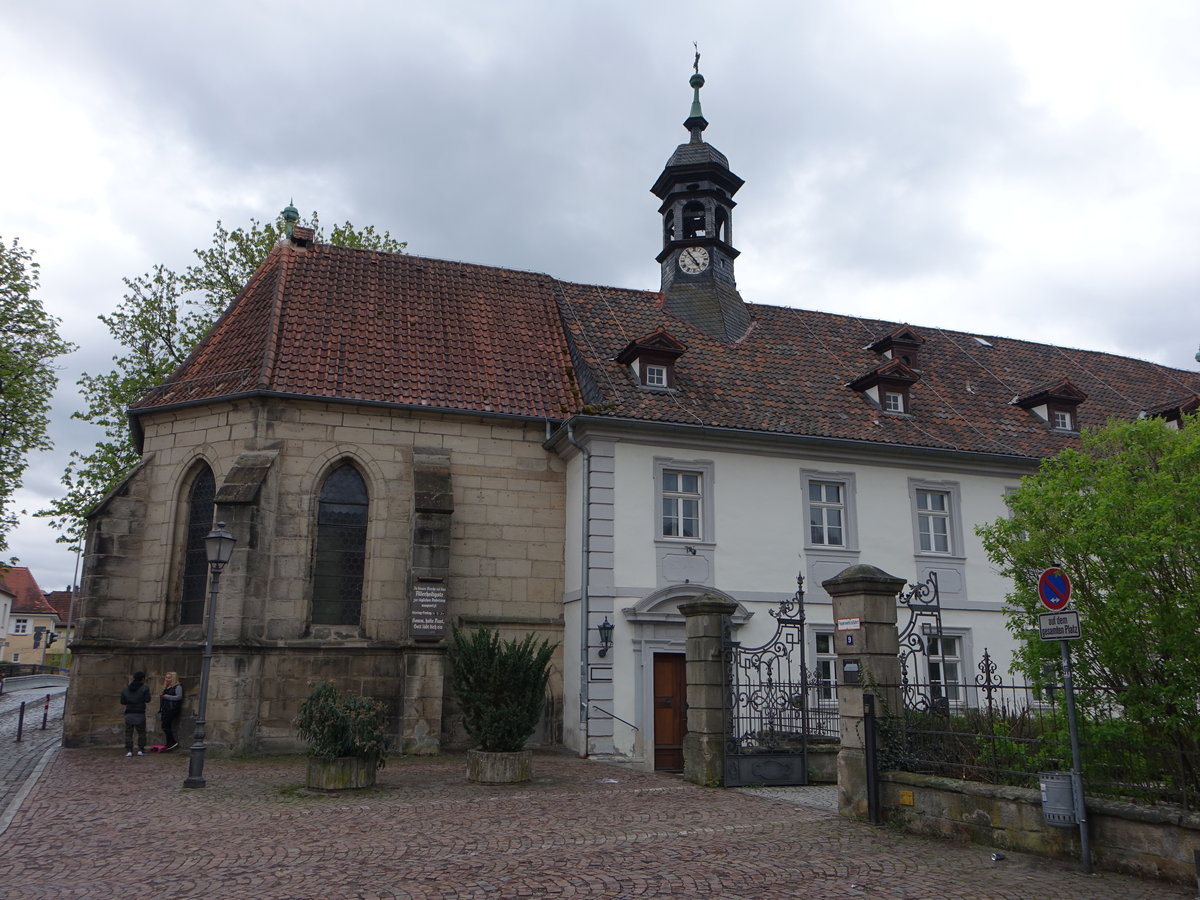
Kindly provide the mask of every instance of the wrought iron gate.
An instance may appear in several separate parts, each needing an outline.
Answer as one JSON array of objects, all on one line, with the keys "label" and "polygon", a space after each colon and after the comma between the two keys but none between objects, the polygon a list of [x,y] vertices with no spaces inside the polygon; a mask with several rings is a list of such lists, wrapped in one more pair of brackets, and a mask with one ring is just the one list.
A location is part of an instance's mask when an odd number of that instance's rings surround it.
[{"label": "wrought iron gate", "polygon": [[[940,710],[949,706],[944,690],[940,693],[934,690],[928,675],[928,662],[930,658],[929,638],[943,638],[937,571],[930,571],[926,581],[911,585],[897,596],[898,604],[909,611],[909,618],[898,634],[901,683],[901,699],[907,709]],[[943,640],[937,642],[938,651],[932,658],[941,660],[940,671],[944,674],[946,670]],[[925,673],[919,670],[923,661],[926,668]]]},{"label": "wrought iron gate", "polygon": [[726,619],[723,646],[725,681],[724,701],[726,727],[724,785],[807,785],[809,741],[815,738],[835,739],[838,733],[835,680],[806,669],[804,595],[802,577],[798,577],[797,593],[769,613],[778,622],[774,637],[764,645],[746,648],[732,638],[732,624]]}]

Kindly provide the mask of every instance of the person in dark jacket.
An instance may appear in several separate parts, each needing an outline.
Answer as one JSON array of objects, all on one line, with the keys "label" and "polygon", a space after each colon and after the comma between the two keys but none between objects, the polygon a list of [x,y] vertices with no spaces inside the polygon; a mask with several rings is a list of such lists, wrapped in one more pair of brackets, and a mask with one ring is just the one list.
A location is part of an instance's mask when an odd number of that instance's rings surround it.
[{"label": "person in dark jacket", "polygon": [[178,747],[174,729],[176,721],[180,715],[183,697],[183,690],[175,672],[167,672],[164,677],[164,684],[160,699],[159,714],[160,724],[165,736],[164,751],[172,751]]},{"label": "person in dark jacket", "polygon": [[140,671],[133,673],[133,680],[121,691],[121,702],[126,709],[124,713],[126,757],[132,757],[134,753],[133,735],[136,729],[138,740],[137,756],[143,756],[146,748],[146,708],[151,699],[149,687],[145,683],[145,672]]}]

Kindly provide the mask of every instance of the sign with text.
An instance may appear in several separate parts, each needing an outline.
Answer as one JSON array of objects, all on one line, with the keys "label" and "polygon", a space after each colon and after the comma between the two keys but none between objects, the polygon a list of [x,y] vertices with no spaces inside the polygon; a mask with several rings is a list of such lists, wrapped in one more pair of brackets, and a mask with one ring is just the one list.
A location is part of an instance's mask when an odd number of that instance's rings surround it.
[{"label": "sign with text", "polygon": [[447,591],[445,583],[440,581],[417,581],[414,586],[411,604],[411,635],[414,639],[429,640],[440,640],[445,636],[446,616],[446,601]]},{"label": "sign with text", "polygon": [[861,629],[861,617],[836,618],[836,629],[839,631],[852,631]]},{"label": "sign with text", "polygon": [[1076,610],[1045,613],[1038,614],[1040,635],[1042,640],[1070,640],[1079,639],[1081,635],[1079,615]]}]

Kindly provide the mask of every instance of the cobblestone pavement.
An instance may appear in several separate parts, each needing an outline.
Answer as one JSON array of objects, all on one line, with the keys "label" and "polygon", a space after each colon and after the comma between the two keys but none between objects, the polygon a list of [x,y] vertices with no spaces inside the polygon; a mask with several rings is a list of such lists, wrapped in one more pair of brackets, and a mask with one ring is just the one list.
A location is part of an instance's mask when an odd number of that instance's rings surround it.
[{"label": "cobblestone pavement", "polygon": [[[2,834],[27,792],[31,790],[54,749],[61,744],[63,707],[66,688],[58,686],[27,690],[9,690],[0,696],[0,834]],[[20,743],[16,741],[20,706],[23,701],[26,705]],[[45,709],[47,696],[51,696],[49,710]],[[48,727],[42,730],[43,717]]]},{"label": "cobblestone pavement", "polygon": [[304,758],[207,759],[205,789],[184,790],[187,754],[124,758],[121,750],[59,749],[0,840],[0,891],[7,900],[34,898],[355,898],[369,900],[547,897],[880,898],[1088,898],[1118,900],[1194,897],[1194,890],[1116,875],[1082,876],[1074,866],[1013,853],[994,863],[988,848],[922,838],[840,819],[835,812],[762,794],[700,788],[677,779],[562,755],[535,756],[535,781],[518,787],[466,784],[463,756],[391,760],[374,791],[331,796],[304,790]]}]

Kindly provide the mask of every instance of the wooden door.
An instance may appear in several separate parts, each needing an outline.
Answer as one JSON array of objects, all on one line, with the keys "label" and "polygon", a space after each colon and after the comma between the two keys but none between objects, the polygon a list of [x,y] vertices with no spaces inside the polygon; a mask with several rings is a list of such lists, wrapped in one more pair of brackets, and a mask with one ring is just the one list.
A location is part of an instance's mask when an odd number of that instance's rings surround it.
[{"label": "wooden door", "polygon": [[683,742],[686,731],[686,678],[685,655],[680,653],[660,653],[654,655],[653,669],[654,687],[654,768],[658,770],[683,771]]}]

